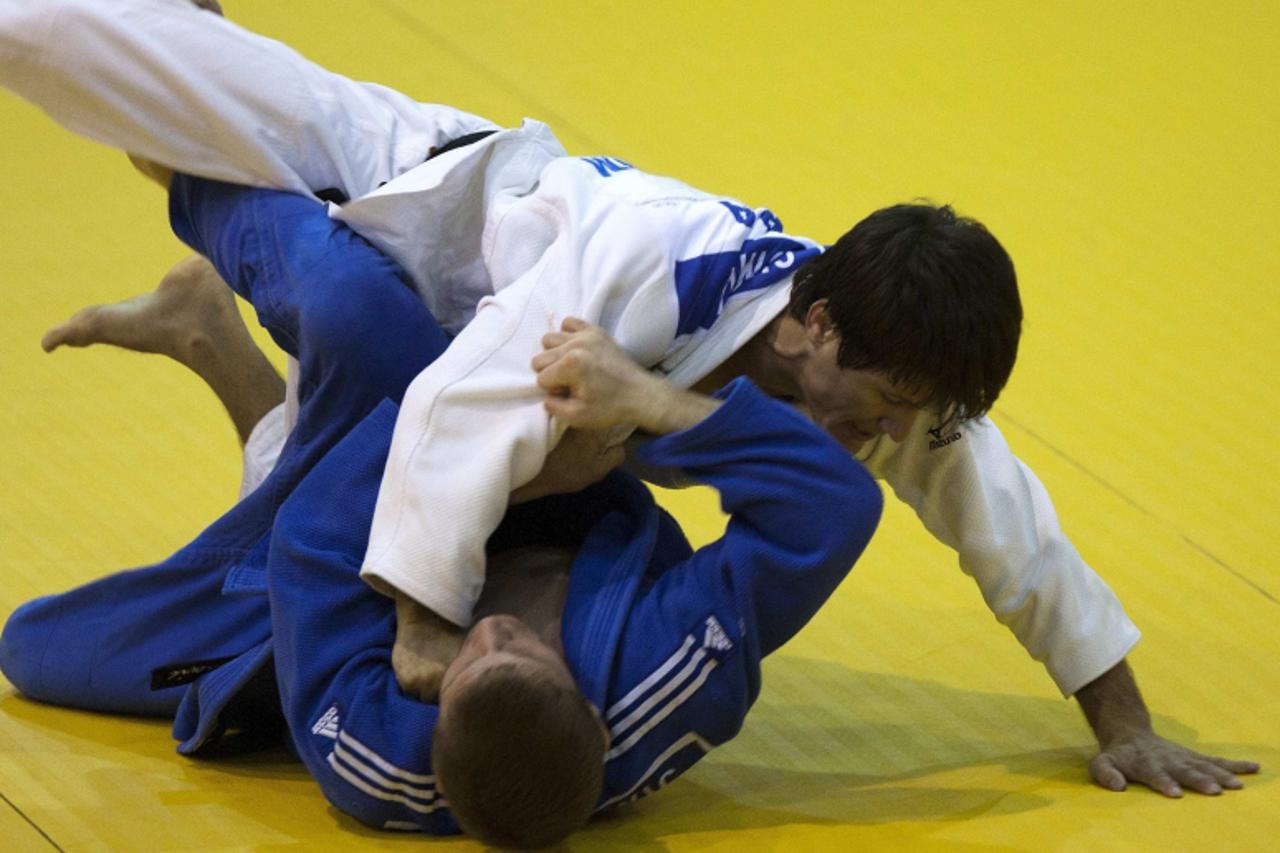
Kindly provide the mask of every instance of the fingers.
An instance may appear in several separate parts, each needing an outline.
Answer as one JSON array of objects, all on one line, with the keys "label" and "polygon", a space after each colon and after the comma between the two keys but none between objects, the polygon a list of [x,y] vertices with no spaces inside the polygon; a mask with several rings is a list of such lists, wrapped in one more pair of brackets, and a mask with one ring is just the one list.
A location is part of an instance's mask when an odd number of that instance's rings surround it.
[{"label": "fingers", "polygon": [[[1220,793],[1222,789],[1238,789],[1243,787],[1243,783],[1231,772],[1218,766],[1209,759],[1205,759],[1198,763],[1196,769],[1212,779],[1217,785],[1219,790],[1211,793]],[[1206,792],[1201,790],[1202,794]]]},{"label": "fingers", "polygon": [[580,373],[580,366],[576,359],[566,358],[558,358],[547,363],[540,367],[534,365],[537,370],[536,380],[538,387],[549,393],[559,396],[566,396],[566,392],[573,387],[578,380]]},{"label": "fingers", "polygon": [[1183,794],[1183,790],[1176,780],[1167,771],[1159,767],[1150,767],[1136,779],[1166,797],[1171,798],[1180,798]]},{"label": "fingers", "polygon": [[1234,760],[1211,756],[1204,756],[1196,765],[1196,769],[1201,773],[1210,778],[1218,785],[1220,790],[1208,790],[1197,786],[1195,789],[1202,793],[1216,794],[1221,792],[1221,789],[1236,790],[1243,788],[1244,784],[1235,774],[1256,774],[1260,768],[1256,762]]},{"label": "fingers", "polygon": [[1125,776],[1116,766],[1110,755],[1104,753],[1096,756],[1090,763],[1089,767],[1091,776],[1097,785],[1106,789],[1117,792],[1124,791],[1127,786]]},{"label": "fingers", "polygon": [[588,331],[593,327],[584,321],[572,317],[566,319],[562,324],[562,331],[546,333],[541,340],[543,351],[537,354],[532,361],[532,366],[535,371],[543,369],[563,357],[569,350],[572,343],[580,337],[580,333]]},{"label": "fingers", "polygon": [[558,349],[546,349],[542,352],[537,354],[531,361],[531,365],[534,371],[540,372],[555,363],[558,359],[562,357],[563,353]]},{"label": "fingers", "polygon": [[1219,795],[1225,790],[1237,790],[1243,788],[1243,783],[1235,774],[1256,773],[1260,767],[1256,762],[1240,761],[1210,756],[1205,756],[1192,752],[1188,760],[1170,768],[1169,771],[1183,787],[1205,795]]},{"label": "fingers", "polygon": [[1217,795],[1222,793],[1223,787],[1213,775],[1205,769],[1198,766],[1187,765],[1175,769],[1174,773],[1183,787],[1204,795]]},{"label": "fingers", "polygon": [[1125,791],[1128,780],[1136,781],[1169,798],[1180,798],[1183,792],[1177,781],[1162,767],[1153,761],[1140,759],[1127,762],[1123,769],[1111,753],[1101,753],[1090,762],[1091,777],[1102,787],[1114,791]]},{"label": "fingers", "polygon": [[551,332],[544,335],[541,340],[544,350],[550,350],[561,346],[573,339],[573,335],[563,332]]},{"label": "fingers", "polygon": [[1257,762],[1236,760],[1210,756],[1207,760],[1218,767],[1227,771],[1233,774],[1254,774],[1260,771],[1260,766]]},{"label": "fingers", "polygon": [[544,400],[544,407],[549,414],[560,419],[571,426],[580,422],[584,412],[584,404],[580,400],[570,397],[548,395]]},{"label": "fingers", "polygon": [[1260,768],[1256,762],[1240,761],[1203,755],[1156,738],[1152,749],[1138,750],[1131,747],[1100,753],[1090,763],[1090,774],[1098,785],[1109,790],[1123,791],[1127,781],[1138,782],[1169,798],[1180,798],[1185,790],[1211,796],[1219,795],[1225,790],[1236,790],[1244,786],[1235,773],[1255,773]]}]

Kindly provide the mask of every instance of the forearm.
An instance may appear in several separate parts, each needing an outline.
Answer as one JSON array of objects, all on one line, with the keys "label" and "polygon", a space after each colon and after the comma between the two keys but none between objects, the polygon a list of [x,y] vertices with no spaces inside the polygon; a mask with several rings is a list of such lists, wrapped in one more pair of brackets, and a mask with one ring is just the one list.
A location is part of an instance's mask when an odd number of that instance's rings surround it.
[{"label": "forearm", "polygon": [[716,393],[723,400],[721,408],[692,429],[655,439],[638,451],[644,462],[679,467],[719,491],[721,507],[731,516],[722,539],[699,551],[685,566],[700,587],[721,583],[755,638],[754,651],[763,657],[798,632],[844,578],[872,536],[883,504],[880,489],[866,471],[840,446],[808,420],[778,401],[770,400],[745,380],[738,380]]},{"label": "forearm", "polygon": [[364,569],[366,579],[398,589],[457,625],[468,625],[484,579],[484,543],[500,523],[512,491],[534,479],[560,434],[543,410],[535,390],[526,352],[541,330],[529,328],[525,318],[541,313],[524,309],[533,292],[534,279],[510,287],[480,311],[437,360],[414,380],[404,397],[375,511]]},{"label": "forearm", "polygon": [[659,377],[650,375],[655,383],[648,389],[650,393],[639,397],[636,422],[639,429],[652,435],[665,435],[691,428],[712,414],[721,404],[720,400],[677,387]]},{"label": "forearm", "polygon": [[1137,733],[1151,732],[1151,718],[1127,661],[1123,660],[1093,681],[1078,690],[1075,695],[1099,743],[1104,749],[1109,744]]}]

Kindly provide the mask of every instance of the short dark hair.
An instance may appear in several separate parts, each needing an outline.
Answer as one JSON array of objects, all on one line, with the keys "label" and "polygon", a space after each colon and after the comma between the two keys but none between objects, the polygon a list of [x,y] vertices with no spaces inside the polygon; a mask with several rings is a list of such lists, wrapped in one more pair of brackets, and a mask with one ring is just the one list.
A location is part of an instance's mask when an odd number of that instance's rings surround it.
[{"label": "short dark hair", "polygon": [[464,831],[484,842],[501,847],[534,848],[555,844],[588,822],[602,792],[605,742],[599,719],[579,691],[546,680],[515,664],[502,664],[480,674],[442,712],[433,735],[432,764],[451,811]]},{"label": "short dark hair", "polygon": [[802,322],[815,300],[826,299],[828,312],[841,338],[837,359],[843,368],[883,370],[896,384],[920,390],[923,402],[941,412],[944,420],[963,421],[983,415],[990,409],[1009,378],[1016,358],[1022,315],[1013,262],[994,236],[978,221],[957,216],[950,206],[921,202],[891,206],[874,212],[795,274],[788,312]]}]

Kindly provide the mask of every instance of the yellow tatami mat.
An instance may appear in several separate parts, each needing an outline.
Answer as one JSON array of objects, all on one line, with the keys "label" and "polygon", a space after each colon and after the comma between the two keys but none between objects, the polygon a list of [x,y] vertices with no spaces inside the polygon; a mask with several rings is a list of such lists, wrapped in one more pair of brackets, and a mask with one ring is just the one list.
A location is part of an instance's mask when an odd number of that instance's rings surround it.
[{"label": "yellow tatami mat", "polygon": [[[1017,452],[1044,480],[1076,545],[1116,590],[1145,635],[1131,658],[1160,733],[1205,751],[1263,762],[1240,792],[1170,802],[1140,787],[1118,795],[1091,786],[1086,773],[1093,741],[1080,713],[987,611],[972,583],[893,499],[871,550],[812,625],[765,665],[765,689],[741,736],[665,790],[575,836],[572,849],[758,849],[1273,850],[1280,835],[1280,624],[1278,403],[1280,223],[1280,7],[1270,3],[728,3],[474,3],[227,0],[227,14],[342,72],[513,123],[526,114],[549,121],[572,153],[607,154],[776,211],[791,231],[830,241],[873,208],[919,197],[948,202],[989,224],[1017,262],[1027,319],[1019,366],[994,415]],[[212,395],[182,369],[162,359],[103,349],[41,353],[41,331],[86,303],[117,300],[149,288],[183,251],[167,230],[162,194],[133,174],[119,154],[69,136],[28,105],[0,93],[0,579],[0,614],[29,598],[166,556],[232,501],[239,471],[235,436]],[[375,833],[338,814],[283,752],[232,761],[194,762],[175,755],[166,722],[115,718],[34,705],[0,681],[0,850],[326,849],[470,845]],[[722,523],[712,495],[663,495],[699,542],[715,537]]]}]

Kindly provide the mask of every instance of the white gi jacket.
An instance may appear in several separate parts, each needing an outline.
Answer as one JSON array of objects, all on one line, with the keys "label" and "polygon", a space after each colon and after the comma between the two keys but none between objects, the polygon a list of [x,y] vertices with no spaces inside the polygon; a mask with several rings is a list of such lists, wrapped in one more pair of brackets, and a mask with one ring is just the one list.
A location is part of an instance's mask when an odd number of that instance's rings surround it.
[{"label": "white gi jacket", "polygon": [[[355,201],[330,211],[403,265],[440,323],[459,335],[447,353],[414,381],[404,400],[374,518],[363,574],[375,587],[400,589],[450,620],[466,625],[483,580],[483,543],[503,515],[510,491],[534,477],[563,430],[544,413],[529,362],[540,349],[540,337],[571,315],[602,325],[632,356],[686,387],[707,374],[785,308],[793,268],[819,248],[810,240],[784,235],[774,215],[633,169],[615,158],[569,158],[546,125],[532,121],[509,131],[462,111],[417,102],[383,87],[351,81],[319,68],[288,48],[175,0],[0,0],[0,81],[74,131],[194,175],[313,194],[333,187]],[[922,419],[901,446],[882,436],[863,453],[869,468],[916,510],[929,532],[956,550],[992,610],[1069,695],[1122,659],[1140,636],[1114,596],[1063,535],[1045,490],[985,417],[950,435],[933,436]],[[432,148],[481,129],[498,133],[423,163]]]}]

